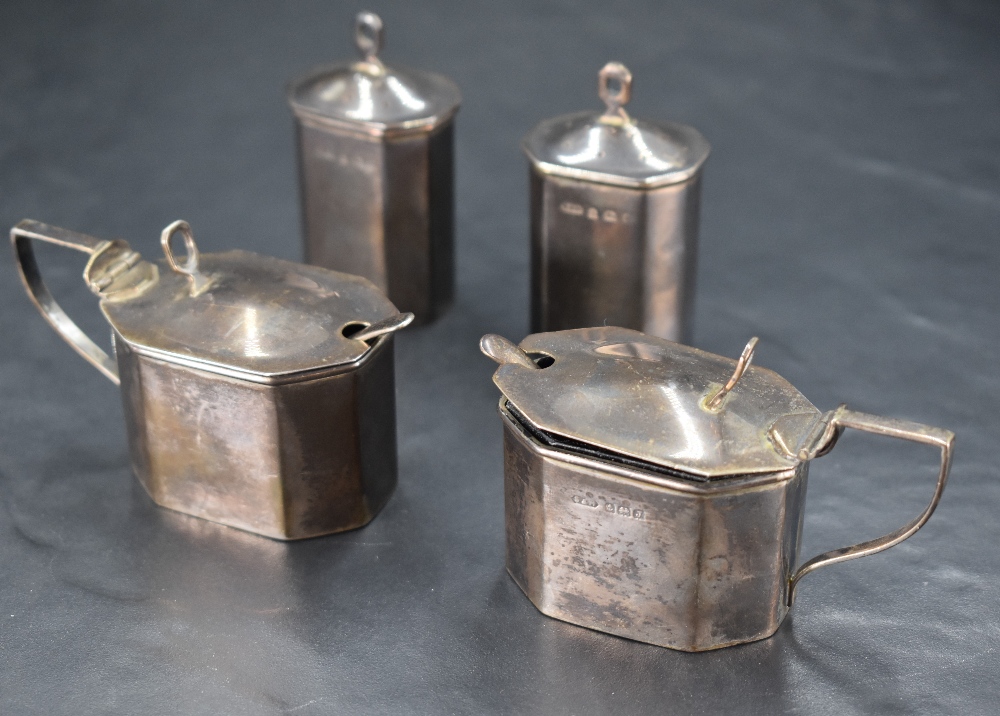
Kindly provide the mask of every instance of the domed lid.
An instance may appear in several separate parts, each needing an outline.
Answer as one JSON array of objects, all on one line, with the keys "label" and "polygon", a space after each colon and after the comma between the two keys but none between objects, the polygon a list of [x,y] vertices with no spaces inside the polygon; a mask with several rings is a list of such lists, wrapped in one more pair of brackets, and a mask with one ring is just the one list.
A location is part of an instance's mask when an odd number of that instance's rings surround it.
[{"label": "domed lid", "polygon": [[358,13],[354,40],[363,60],[318,69],[292,83],[288,92],[289,101],[293,109],[301,118],[376,135],[388,132],[427,131],[451,118],[457,110],[461,100],[458,88],[451,80],[439,74],[404,68],[389,68],[376,56],[382,44],[383,26],[381,19],[372,12]]},{"label": "domed lid", "polygon": [[[167,257],[156,265],[142,260],[124,241],[108,242],[91,257],[84,275],[93,291],[102,297],[101,308],[108,321],[135,352],[168,361],[261,383],[285,382],[315,375],[315,371],[350,364],[362,359],[375,344],[378,336],[407,325],[413,314],[399,314],[393,305],[368,279],[237,250],[200,255],[186,222],[176,222],[165,229],[160,239]],[[170,248],[171,237],[181,232],[188,254],[181,264]]]},{"label": "domed lid", "polygon": [[518,347],[498,336],[483,337],[482,351],[501,364],[493,379],[517,414],[542,433],[562,439],[549,444],[582,446],[701,479],[724,478],[783,471],[797,466],[797,448],[819,424],[822,413],[785,380],[770,370],[750,366],[755,338],[737,361],[625,328],[601,327],[529,335]]},{"label": "domed lid", "polygon": [[522,147],[534,166],[544,173],[619,186],[650,188],[682,182],[693,176],[705,161],[710,151],[710,146],[702,134],[692,127],[680,124],[647,122],[630,117],[623,107],[630,99],[632,75],[621,63],[608,63],[599,73],[599,94],[607,106],[604,113],[584,112],[560,116],[542,121],[523,140]]}]

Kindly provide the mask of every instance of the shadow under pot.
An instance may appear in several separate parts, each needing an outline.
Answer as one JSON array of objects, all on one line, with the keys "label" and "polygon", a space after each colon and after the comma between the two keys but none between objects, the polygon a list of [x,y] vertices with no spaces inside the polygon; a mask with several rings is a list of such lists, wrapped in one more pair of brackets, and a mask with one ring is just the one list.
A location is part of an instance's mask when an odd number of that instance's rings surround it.
[{"label": "shadow under pot", "polygon": [[[484,336],[481,350],[500,364],[493,378],[502,393],[499,410],[504,428],[507,570],[539,610],[555,618],[624,637],[684,651],[703,651],[766,638],[774,634],[792,603],[800,578],[822,566],[879,552],[911,536],[929,519],[940,499],[949,473],[954,434],[947,430],[847,410],[820,411],[777,373],[750,365],[756,339],[751,341],[738,361],[623,328],[601,327],[530,335],[518,347],[497,335]],[[797,567],[809,461],[828,452],[845,427],[932,445],[941,451],[940,471],[930,505],[908,525],[881,538],[822,554]]]},{"label": "shadow under pot", "polygon": [[[26,219],[12,229],[11,237],[24,286],[46,320],[81,355],[121,388],[133,471],[158,505],[276,539],[299,539],[352,529],[368,523],[387,501],[397,482],[393,332],[412,321],[364,278],[239,251],[200,255],[186,222],[174,222],[160,236],[166,259],[147,263],[122,240],[107,241]],[[88,254],[84,277],[112,328],[116,361],[85,336],[57,304],[42,281],[32,248],[32,239],[58,245]],[[187,256],[175,256],[170,241],[179,233],[183,238]]]}]

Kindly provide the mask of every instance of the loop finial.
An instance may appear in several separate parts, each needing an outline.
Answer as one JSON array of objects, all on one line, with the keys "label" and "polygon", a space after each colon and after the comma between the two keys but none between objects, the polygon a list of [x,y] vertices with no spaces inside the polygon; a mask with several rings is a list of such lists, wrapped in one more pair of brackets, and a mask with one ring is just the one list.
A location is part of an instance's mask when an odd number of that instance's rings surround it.
[{"label": "loop finial", "polygon": [[750,366],[752,362],[754,352],[759,339],[755,335],[747,344],[738,360],[734,372],[727,383],[722,387],[709,399],[705,402],[704,407],[711,412],[715,412],[720,409],[726,396],[735,386]]},{"label": "loop finial", "polygon": [[598,94],[607,107],[603,118],[615,121],[628,121],[629,117],[624,108],[630,99],[631,92],[632,74],[624,64],[617,62],[608,62],[600,71],[598,77]]},{"label": "loop finial", "polygon": [[367,11],[362,11],[356,16],[355,31],[354,37],[356,46],[364,61],[374,66],[381,68],[382,64],[377,56],[383,45],[384,37],[384,27],[382,19],[375,13]]},{"label": "loop finial", "polygon": [[[172,270],[187,276],[192,283],[191,291],[192,295],[197,295],[206,287],[208,280],[199,270],[199,254],[190,225],[186,221],[178,220],[167,226],[161,233],[161,244],[168,263]],[[174,235],[179,232],[182,236],[185,244],[186,257],[183,264],[178,262],[171,248],[171,241]]]}]

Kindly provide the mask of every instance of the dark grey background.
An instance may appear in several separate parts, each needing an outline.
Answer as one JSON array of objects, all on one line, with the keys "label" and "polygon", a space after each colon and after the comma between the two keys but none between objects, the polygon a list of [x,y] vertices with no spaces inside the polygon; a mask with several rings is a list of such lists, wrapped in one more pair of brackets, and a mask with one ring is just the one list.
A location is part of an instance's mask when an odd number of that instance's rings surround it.
[{"label": "dark grey background", "polygon": [[[154,507],[130,474],[118,391],[63,344],[28,303],[6,250],[0,252],[0,707],[4,714],[294,714],[997,713],[1000,670],[1000,529],[997,233],[1000,210],[1000,7],[991,2],[503,2],[377,3],[387,25],[386,59],[453,75],[465,94],[457,134],[458,293],[455,308],[433,327],[405,331],[398,339],[400,487],[382,515],[361,531],[286,546]],[[491,363],[477,352],[477,339],[488,331],[519,340],[527,331],[527,172],[517,141],[539,118],[597,106],[595,72],[609,59],[623,60],[635,74],[633,114],[693,123],[714,145],[706,174],[695,344],[734,357],[752,334],[762,336],[756,362],[782,373],[824,410],[839,404],[952,428],[959,436],[952,480],[939,510],[921,534],[887,553],[820,571],[805,580],[793,614],[771,640],[699,655],[678,653],[566,625],[540,615],[504,573],[501,441]],[[178,217],[190,220],[202,250],[242,247],[283,257],[300,257],[292,124],[283,93],[285,81],[317,64],[349,56],[354,2],[68,2],[7,0],[0,4],[0,226],[27,216],[106,237],[124,236],[149,257],[157,255],[159,229]],[[803,555],[886,533],[918,513],[931,493],[936,455],[929,449],[851,434],[812,470]],[[41,253],[52,288],[88,332],[108,334],[80,277],[81,255],[58,250]]]}]

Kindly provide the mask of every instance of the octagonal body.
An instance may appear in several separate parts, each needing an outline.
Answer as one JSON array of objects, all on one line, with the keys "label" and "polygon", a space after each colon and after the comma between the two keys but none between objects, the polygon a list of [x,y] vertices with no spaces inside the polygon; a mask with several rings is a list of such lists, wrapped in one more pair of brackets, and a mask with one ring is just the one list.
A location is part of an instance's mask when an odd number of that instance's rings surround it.
[{"label": "octagonal body", "polygon": [[453,118],[430,129],[371,133],[326,122],[301,114],[296,117],[306,262],[367,278],[384,291],[400,311],[414,313],[418,322],[427,322],[441,313],[452,302],[454,281]]},{"label": "octagonal body", "polygon": [[629,328],[683,343],[689,334],[693,300],[700,200],[700,170],[684,182],[651,188],[612,185],[551,174],[532,163],[531,174],[532,294],[532,333],[606,325]]},{"label": "octagonal body", "polygon": [[397,482],[397,468],[393,344],[391,335],[381,337],[359,361],[330,370],[311,372],[296,380],[268,384],[238,379],[140,354],[116,332],[115,341],[133,470],[155,503],[188,514],[277,539],[288,540],[317,536],[357,528],[369,522],[387,501]]},{"label": "octagonal body", "polygon": [[542,613],[574,624],[644,642],[685,651],[703,651],[772,636],[785,616],[788,580],[796,562],[801,533],[808,463],[780,473],[714,482],[700,482],[666,474],[656,474],[612,462],[550,448],[537,441],[501,402],[500,413],[504,428],[507,571]]}]

